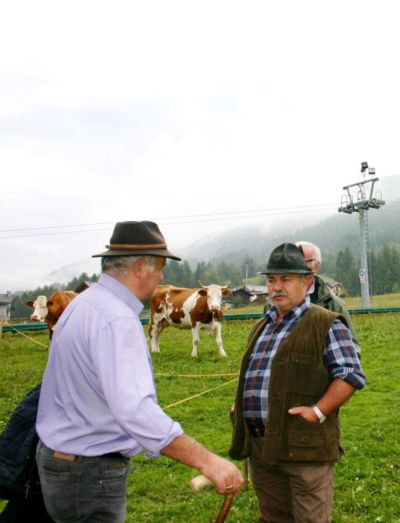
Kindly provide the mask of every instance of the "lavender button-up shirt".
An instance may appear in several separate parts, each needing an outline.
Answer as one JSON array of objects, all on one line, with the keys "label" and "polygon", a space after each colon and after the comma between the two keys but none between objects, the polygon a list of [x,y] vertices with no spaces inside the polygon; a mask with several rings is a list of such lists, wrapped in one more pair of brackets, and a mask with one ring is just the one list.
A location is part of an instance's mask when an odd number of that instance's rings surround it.
[{"label": "lavender button-up shirt", "polygon": [[40,438],[47,447],[62,452],[86,456],[95,456],[117,451],[126,456],[136,455],[146,449],[149,456],[157,456],[162,449],[183,432],[182,427],[163,412],[157,401],[150,354],[139,318],[143,305],[127,288],[114,278],[104,273],[100,277],[99,282],[83,292],[71,302],[57,323],[52,340],[49,358],[43,381],[39,403],[36,429]]}]

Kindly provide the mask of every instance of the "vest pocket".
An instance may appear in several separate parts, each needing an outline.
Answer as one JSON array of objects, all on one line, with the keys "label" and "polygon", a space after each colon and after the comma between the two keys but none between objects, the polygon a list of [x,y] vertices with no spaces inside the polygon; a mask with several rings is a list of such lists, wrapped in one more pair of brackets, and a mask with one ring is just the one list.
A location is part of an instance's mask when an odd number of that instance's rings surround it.
[{"label": "vest pocket", "polygon": [[289,461],[316,462],[326,461],[325,438],[324,433],[307,431],[295,431],[293,430],[288,433],[288,443],[286,456],[281,456],[281,458],[291,460]]},{"label": "vest pocket", "polygon": [[311,432],[307,431],[291,431],[288,435],[288,441],[289,447],[318,447],[323,445],[325,441],[324,434]]}]

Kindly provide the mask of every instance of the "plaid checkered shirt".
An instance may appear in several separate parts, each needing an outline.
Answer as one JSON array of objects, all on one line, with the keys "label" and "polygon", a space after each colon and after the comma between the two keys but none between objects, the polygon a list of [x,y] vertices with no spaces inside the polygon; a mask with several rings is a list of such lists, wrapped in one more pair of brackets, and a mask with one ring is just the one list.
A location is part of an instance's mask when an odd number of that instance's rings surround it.
[{"label": "plaid checkered shirt", "polygon": [[[276,307],[272,306],[265,314],[267,323],[263,331],[258,339],[250,356],[247,370],[245,376],[243,402],[243,415],[248,424],[261,429],[265,427],[268,411],[268,392],[272,361],[278,349],[294,327],[301,319],[309,308],[311,304],[308,294],[304,300],[287,314],[279,325],[276,323],[278,315]],[[332,379],[342,379],[357,389],[365,387],[365,379],[357,353],[358,349],[352,339],[349,329],[339,320],[335,320],[330,329],[325,339],[325,345],[323,355],[324,363]]]}]

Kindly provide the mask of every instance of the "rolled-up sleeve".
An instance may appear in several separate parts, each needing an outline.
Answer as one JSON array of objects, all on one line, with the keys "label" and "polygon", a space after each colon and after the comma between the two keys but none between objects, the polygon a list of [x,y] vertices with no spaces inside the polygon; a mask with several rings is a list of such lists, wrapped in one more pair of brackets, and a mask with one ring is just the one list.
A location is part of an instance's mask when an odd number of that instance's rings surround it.
[{"label": "rolled-up sleeve", "polygon": [[357,348],[352,338],[350,330],[339,320],[335,320],[325,340],[324,357],[324,361],[332,379],[341,379],[358,389],[365,387],[366,379],[362,370],[359,358],[357,352]]},{"label": "rolled-up sleeve", "polygon": [[157,399],[150,355],[142,327],[138,319],[117,318],[112,321],[97,334],[91,345],[91,352],[101,389],[105,400],[114,418],[124,433],[129,434],[132,439],[144,449],[150,451],[147,456],[157,456],[164,447],[177,437],[183,433],[181,426],[167,415],[157,403]]}]

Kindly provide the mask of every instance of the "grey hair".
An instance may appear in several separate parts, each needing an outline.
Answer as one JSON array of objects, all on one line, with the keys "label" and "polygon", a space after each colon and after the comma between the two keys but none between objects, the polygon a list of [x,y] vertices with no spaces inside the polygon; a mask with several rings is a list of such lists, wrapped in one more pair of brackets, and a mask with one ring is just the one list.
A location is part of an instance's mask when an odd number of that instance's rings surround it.
[{"label": "grey hair", "polygon": [[154,256],[109,256],[101,258],[101,270],[106,273],[110,273],[120,278],[124,278],[128,270],[139,260],[145,260],[147,268],[150,273],[154,271]]},{"label": "grey hair", "polygon": [[312,250],[313,256],[312,254],[313,259],[314,259],[320,263],[322,262],[322,260],[321,251],[319,247],[312,243],[307,241],[299,241],[294,244],[299,247],[308,247]]}]

